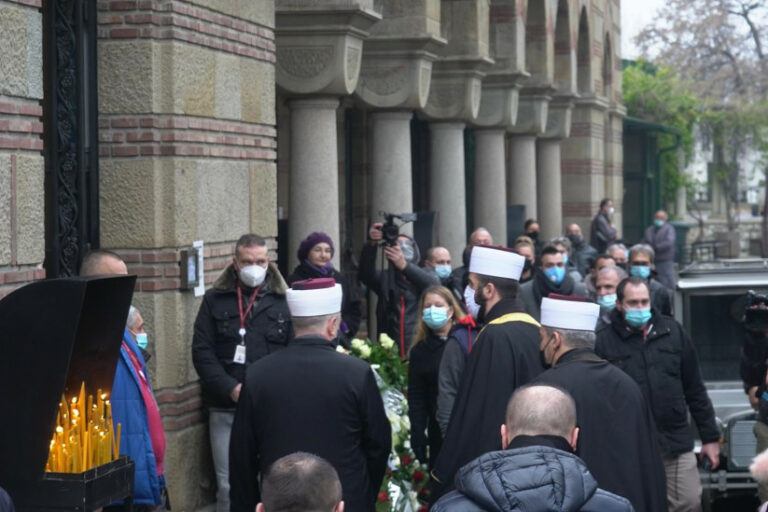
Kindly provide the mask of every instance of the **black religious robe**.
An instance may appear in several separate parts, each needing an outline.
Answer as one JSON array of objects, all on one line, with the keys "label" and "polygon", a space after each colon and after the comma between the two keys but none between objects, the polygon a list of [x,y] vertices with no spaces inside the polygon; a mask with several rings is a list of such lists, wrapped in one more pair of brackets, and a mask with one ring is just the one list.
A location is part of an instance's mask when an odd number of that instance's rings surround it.
[{"label": "black religious robe", "polygon": [[483,454],[501,449],[500,426],[504,423],[507,404],[513,392],[519,387],[526,384],[541,373],[543,369],[539,354],[539,323],[525,312],[519,299],[503,299],[488,312],[485,326],[476,339],[464,370],[453,407],[444,442],[432,473],[432,493],[430,498],[433,503],[443,494],[453,489],[453,477],[459,468]]},{"label": "black religious robe", "polygon": [[259,477],[279,458],[298,451],[310,452],[329,461],[337,471],[341,482],[346,509],[353,511],[374,511],[378,491],[384,476],[391,447],[391,429],[372,370],[366,362],[349,355],[338,353],[330,342],[318,336],[304,336],[293,339],[287,348],[252,363],[248,370],[237,408],[230,441],[230,492],[232,512],[252,512],[260,500]]},{"label": "black religious robe", "polygon": [[590,349],[574,349],[562,355],[553,367],[537,377],[533,383],[556,385],[568,391],[575,400],[577,412],[577,423],[580,428],[576,453],[583,461],[602,489],[627,498],[637,512],[662,512],[667,510],[665,474],[660,451],[656,439],[656,430],[652,414],[637,383],[621,370],[598,356]]}]

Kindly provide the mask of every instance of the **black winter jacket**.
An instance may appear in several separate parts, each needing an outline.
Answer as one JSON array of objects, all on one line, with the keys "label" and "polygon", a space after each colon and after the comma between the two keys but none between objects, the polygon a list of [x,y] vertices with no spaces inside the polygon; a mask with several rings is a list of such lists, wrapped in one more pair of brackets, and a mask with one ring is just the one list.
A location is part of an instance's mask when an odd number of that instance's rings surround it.
[{"label": "black winter jacket", "polygon": [[598,253],[596,249],[582,240],[580,244],[573,246],[573,254],[572,259],[577,269],[582,276],[588,276],[590,271],[593,267],[598,255]]},{"label": "black winter jacket", "polygon": [[662,453],[666,456],[675,457],[694,449],[694,440],[690,434],[688,415],[689,410],[697,426],[703,444],[719,441],[720,433],[716,424],[714,410],[701,376],[698,359],[694,345],[680,324],[652,308],[652,317],[648,325],[646,340],[642,331],[628,327],[619,310],[614,310],[610,317],[611,323],[598,328],[595,350],[597,354],[620,368],[637,382],[652,410]]},{"label": "black winter jacket", "polygon": [[[201,381],[204,402],[208,407],[234,409],[236,404],[230,397],[230,393],[238,383],[243,383],[247,367],[255,361],[286,346],[293,336],[289,312],[285,298],[286,284],[276,267],[270,262],[265,281],[260,288],[255,302],[245,321],[246,364],[237,364],[233,360],[236,348],[240,341],[238,332],[240,325],[237,290],[238,278],[232,265],[227,267],[211,288],[205,292],[195,323],[192,348],[193,362]],[[254,290],[242,287],[243,308],[244,312]]]},{"label": "black winter jacket", "polygon": [[[419,299],[422,292],[430,286],[441,284],[435,273],[428,272],[410,261],[402,272],[392,267],[385,271],[376,270],[376,255],[379,247],[366,243],[362,251],[359,266],[358,279],[376,293],[378,297],[377,312],[377,326],[379,333],[386,333],[399,345],[403,359],[408,352],[421,313],[418,308]],[[415,261],[419,259],[417,254]]]},{"label": "black winter jacket", "polygon": [[432,508],[432,512],[567,512],[629,512],[633,510],[632,505],[624,498],[598,488],[597,482],[589,472],[583,461],[574,454],[548,446],[527,446],[505,450],[491,452],[477,458],[460,469],[455,478],[456,490],[442,497]]},{"label": "black winter jacket", "polygon": [[[752,387],[757,387],[756,395],[759,399],[766,390],[766,375],[768,372],[768,337],[758,333],[746,332],[741,352],[740,369],[740,375],[746,392]],[[758,419],[762,422],[768,424],[768,401],[761,399],[759,403]]]},{"label": "black winter jacket", "polygon": [[287,282],[290,287],[294,282],[308,279],[324,277],[331,277],[342,286],[343,295],[341,309],[341,316],[346,328],[344,331],[339,333],[339,341],[345,348],[349,348],[349,343],[356,334],[359,328],[361,319],[361,303],[357,287],[352,279],[334,269],[331,276],[322,276],[317,271],[303,263],[295,268],[293,273],[287,278]]}]

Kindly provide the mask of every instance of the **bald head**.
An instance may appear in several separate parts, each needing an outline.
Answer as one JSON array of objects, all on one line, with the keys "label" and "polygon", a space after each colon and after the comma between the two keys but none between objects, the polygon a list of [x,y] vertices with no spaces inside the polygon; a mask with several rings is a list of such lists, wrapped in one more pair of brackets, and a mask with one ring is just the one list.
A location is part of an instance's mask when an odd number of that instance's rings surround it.
[{"label": "bald head", "polygon": [[487,228],[479,227],[470,235],[469,244],[471,247],[482,245],[488,246],[493,245],[493,239]]},{"label": "bald head", "polygon": [[127,267],[119,255],[110,251],[102,250],[96,250],[88,253],[84,258],[80,268],[80,276],[107,275],[127,275]]},{"label": "bald head", "polygon": [[580,227],[579,225],[574,223],[567,226],[566,233],[566,235],[571,235],[582,236],[582,232]]},{"label": "bald head", "polygon": [[511,397],[506,410],[506,428],[509,441],[520,435],[534,436],[541,435],[549,435],[562,437],[570,442],[576,425],[576,411],[575,404],[571,396],[565,392],[555,387],[540,385],[533,385],[519,388]]}]

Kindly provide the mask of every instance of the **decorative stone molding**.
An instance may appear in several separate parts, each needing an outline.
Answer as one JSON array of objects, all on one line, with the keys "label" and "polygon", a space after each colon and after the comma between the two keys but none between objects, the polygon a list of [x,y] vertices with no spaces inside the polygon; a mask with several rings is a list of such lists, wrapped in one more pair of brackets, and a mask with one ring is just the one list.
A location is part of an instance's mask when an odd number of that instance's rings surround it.
[{"label": "decorative stone molding", "polygon": [[477,118],[473,123],[479,127],[496,127],[505,128],[516,123],[519,105],[519,88],[516,86],[508,86],[493,84],[487,84],[485,80],[483,84],[481,101]]},{"label": "decorative stone molding", "polygon": [[444,40],[430,36],[414,38],[405,38],[393,36],[380,36],[367,39],[364,48],[360,78],[356,92],[357,96],[370,106],[381,108],[400,108],[415,109],[422,108],[426,105],[432,74],[432,64],[436,57],[436,49],[445,44]]},{"label": "decorative stone molding", "polygon": [[549,104],[551,97],[548,90],[544,89],[539,90],[523,89],[520,95],[518,109],[517,121],[514,126],[509,127],[508,131],[513,134],[523,135],[523,134],[540,136],[544,134],[547,128],[547,124],[549,108]]},{"label": "decorative stone molding", "polygon": [[423,110],[427,117],[433,120],[454,120],[473,121],[477,118],[481,103],[483,71],[493,62],[485,57],[472,60],[447,60],[439,61],[434,64],[428,100]]},{"label": "decorative stone molding", "polygon": [[380,17],[376,12],[360,8],[328,8],[324,10],[297,10],[278,7],[276,13],[276,80],[279,87],[289,93],[298,94],[316,94],[349,95],[357,88],[363,53],[363,44],[369,29]]},{"label": "decorative stone molding", "polygon": [[564,139],[570,136],[574,95],[555,95],[549,103],[546,129],[543,137],[549,139]]}]

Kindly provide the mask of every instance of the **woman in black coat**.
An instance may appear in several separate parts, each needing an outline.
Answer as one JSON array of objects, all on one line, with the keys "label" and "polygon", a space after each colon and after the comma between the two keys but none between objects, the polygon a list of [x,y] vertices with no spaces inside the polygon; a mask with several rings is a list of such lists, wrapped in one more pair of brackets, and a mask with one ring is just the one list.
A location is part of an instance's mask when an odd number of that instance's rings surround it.
[{"label": "woman in black coat", "polygon": [[434,286],[425,290],[421,297],[420,304],[421,316],[418,323],[413,343],[409,353],[408,407],[411,426],[411,446],[420,463],[427,463],[430,471],[442,444],[442,436],[437,419],[438,373],[443,352],[447,342],[456,335],[457,330],[467,328],[459,322],[466,316],[448,288],[441,286]]},{"label": "woman in black coat", "polygon": [[339,343],[346,348],[350,348],[350,342],[357,332],[361,319],[361,304],[356,287],[350,278],[343,275],[334,268],[332,261],[334,253],[334,244],[330,237],[324,232],[312,232],[300,244],[297,253],[299,264],[287,279],[289,286],[298,281],[316,278],[324,278],[331,277],[342,286],[343,295],[341,311],[342,321],[339,331]]}]

